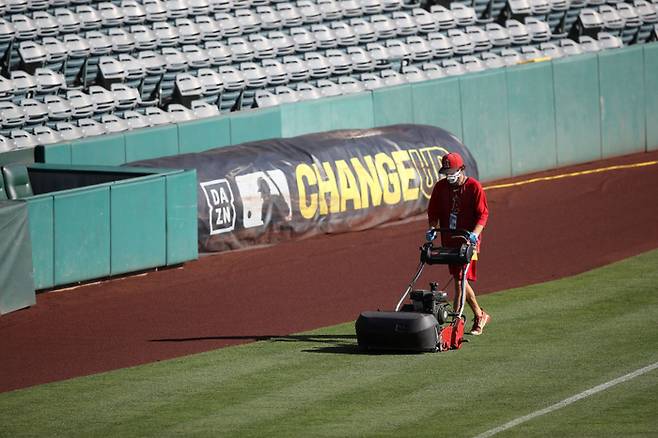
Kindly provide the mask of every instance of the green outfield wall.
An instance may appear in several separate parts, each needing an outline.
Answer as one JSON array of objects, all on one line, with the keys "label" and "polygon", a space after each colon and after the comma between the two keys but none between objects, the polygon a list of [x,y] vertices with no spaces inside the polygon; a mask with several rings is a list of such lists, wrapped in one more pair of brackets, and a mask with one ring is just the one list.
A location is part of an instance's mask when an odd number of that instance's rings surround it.
[{"label": "green outfield wall", "polygon": [[36,161],[66,164],[120,164],[131,161],[205,150],[232,144],[277,137],[287,137],[336,129],[369,128],[400,123],[430,124],[444,128],[461,138],[474,154],[483,180],[507,177],[569,164],[658,148],[658,54],[658,42],[590,54],[381,89],[371,92],[281,105],[277,107],[244,111],[223,116],[134,131],[119,135],[48,146],[37,151]]},{"label": "green outfield wall", "polygon": [[34,284],[36,289],[43,289],[157,267],[173,265],[198,258],[197,239],[196,171],[113,168],[34,164],[27,167],[36,181],[35,173],[52,173],[66,184],[72,183],[67,175],[75,172],[85,174],[77,181],[88,181],[92,178],[103,178],[102,173],[129,173],[124,179],[35,195],[24,199],[28,205]]}]

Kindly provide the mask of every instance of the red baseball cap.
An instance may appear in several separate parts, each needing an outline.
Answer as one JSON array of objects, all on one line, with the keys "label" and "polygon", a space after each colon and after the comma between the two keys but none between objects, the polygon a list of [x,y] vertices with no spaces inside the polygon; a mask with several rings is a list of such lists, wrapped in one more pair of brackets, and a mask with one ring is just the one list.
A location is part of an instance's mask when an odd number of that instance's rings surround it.
[{"label": "red baseball cap", "polygon": [[457,152],[452,152],[447,154],[442,157],[442,166],[439,173],[446,173],[451,170],[457,170],[465,166],[462,157]]}]

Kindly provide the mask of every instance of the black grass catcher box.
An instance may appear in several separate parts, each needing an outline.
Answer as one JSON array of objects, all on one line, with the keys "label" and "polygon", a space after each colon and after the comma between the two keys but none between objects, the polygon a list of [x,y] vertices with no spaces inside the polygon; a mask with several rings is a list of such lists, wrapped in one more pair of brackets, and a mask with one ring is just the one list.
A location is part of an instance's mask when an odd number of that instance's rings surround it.
[{"label": "black grass catcher box", "polygon": [[438,322],[433,315],[425,313],[384,311],[365,311],[360,314],[355,325],[358,344],[361,348],[368,350],[391,350],[425,352],[435,352],[439,343]]}]

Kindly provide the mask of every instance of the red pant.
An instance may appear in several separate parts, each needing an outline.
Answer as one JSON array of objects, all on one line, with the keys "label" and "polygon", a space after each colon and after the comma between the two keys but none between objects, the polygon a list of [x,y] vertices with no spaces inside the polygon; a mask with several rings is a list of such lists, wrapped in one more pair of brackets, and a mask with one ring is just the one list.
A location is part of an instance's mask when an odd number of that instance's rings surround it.
[{"label": "red pant", "polygon": [[[466,277],[468,281],[477,281],[477,261],[475,258],[471,261],[470,266]],[[449,270],[450,274],[454,276],[458,280],[462,281],[462,270],[465,265],[449,265]]]}]

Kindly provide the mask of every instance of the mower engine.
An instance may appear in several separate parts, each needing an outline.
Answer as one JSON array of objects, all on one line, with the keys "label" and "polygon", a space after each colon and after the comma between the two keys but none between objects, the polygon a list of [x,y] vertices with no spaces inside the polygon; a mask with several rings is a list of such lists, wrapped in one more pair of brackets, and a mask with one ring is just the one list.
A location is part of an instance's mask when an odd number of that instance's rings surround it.
[{"label": "mower engine", "polygon": [[448,322],[450,306],[447,300],[447,293],[440,291],[436,282],[430,283],[430,290],[412,290],[410,296],[412,303],[402,306],[401,311],[410,311],[429,314],[434,316],[439,324],[442,325]]}]

